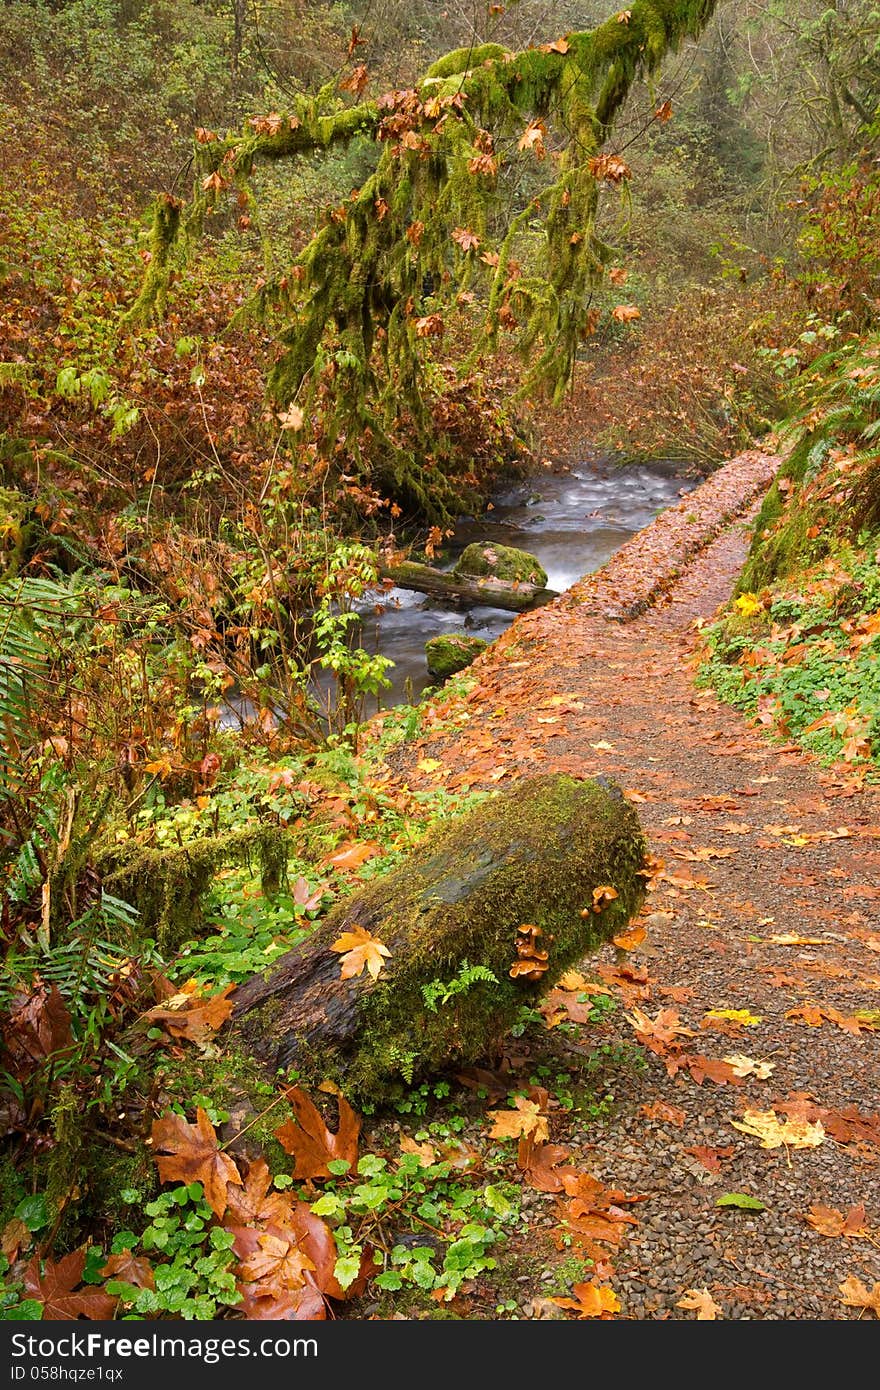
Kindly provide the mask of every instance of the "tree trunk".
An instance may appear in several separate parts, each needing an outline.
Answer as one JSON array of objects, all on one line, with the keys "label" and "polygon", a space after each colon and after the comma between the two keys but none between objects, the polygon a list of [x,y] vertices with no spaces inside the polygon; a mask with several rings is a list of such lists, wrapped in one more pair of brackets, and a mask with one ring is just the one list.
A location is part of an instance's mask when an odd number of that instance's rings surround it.
[{"label": "tree trunk", "polygon": [[[421,846],[385,877],[375,880],[336,907],[312,937],[281,958],[266,975],[251,979],[238,989],[232,1026],[242,1047],[273,1070],[294,1068],[307,1085],[330,1080],[358,1101],[381,1099],[393,1086],[489,1055],[520,1015],[574,963],[622,930],[637,910],[646,889],[641,871],[646,847],[636,814],[614,782],[552,774],[526,780],[450,822],[432,827]],[[343,933],[355,933],[359,927],[386,949],[377,978],[366,972],[344,979],[341,953],[332,949]]]}]

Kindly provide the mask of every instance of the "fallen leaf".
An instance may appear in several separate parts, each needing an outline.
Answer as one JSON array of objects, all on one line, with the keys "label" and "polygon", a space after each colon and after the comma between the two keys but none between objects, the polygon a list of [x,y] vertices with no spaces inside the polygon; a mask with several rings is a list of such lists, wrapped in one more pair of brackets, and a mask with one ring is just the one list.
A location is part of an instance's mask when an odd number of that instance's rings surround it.
[{"label": "fallen leaf", "polygon": [[662,1055],[670,1044],[680,1037],[695,1037],[694,1031],[681,1024],[677,1009],[661,1008],[653,1020],[640,1009],[634,1008],[632,1012],[624,1016],[634,1029],[639,1042],[656,1052]]},{"label": "fallen leaf", "polygon": [[383,968],[384,959],[390,958],[391,952],[381,941],[364,928],[355,924],[352,929],[344,932],[331,944],[330,949],[341,955],[341,979],[348,979],[361,975],[365,968],[373,979],[377,979]]},{"label": "fallen leaf", "polygon": [[155,1289],[155,1280],[152,1267],[147,1260],[133,1255],[130,1249],[110,1256],[100,1272],[105,1279],[117,1279],[141,1289]]},{"label": "fallen leaf", "polygon": [[733,1156],[735,1150],[733,1146],[729,1146],[721,1148],[698,1145],[686,1148],[684,1152],[691,1155],[710,1173],[721,1173],[721,1159],[727,1159]]},{"label": "fallen leaf", "polygon": [[640,1106],[640,1112],[648,1118],[670,1123],[680,1128],[684,1125],[686,1118],[686,1112],[678,1107],[672,1106],[662,1101],[656,1101]]},{"label": "fallen leaf", "polygon": [[271,1221],[280,1222],[289,1217],[293,1199],[287,1194],[273,1189],[272,1175],[264,1158],[260,1156],[254,1159],[249,1165],[246,1177],[241,1187],[232,1187],[227,1193],[228,1204],[225,1225],[247,1225]]},{"label": "fallen leaf", "polygon": [[787,1120],[781,1123],[773,1110],[765,1111],[745,1110],[742,1121],[730,1121],[734,1127],[751,1137],[759,1139],[762,1148],[773,1149],[786,1145],[795,1148],[807,1148],[816,1147],[824,1143],[825,1131],[820,1121],[814,1124],[801,1120]]},{"label": "fallen leaf", "polygon": [[767,1079],[775,1069],[775,1064],[754,1059],[739,1053],[726,1056],[723,1060],[733,1069],[735,1075],[739,1077],[754,1076],[758,1079]]},{"label": "fallen leaf", "polygon": [[321,861],[322,866],[329,866],[346,871],[351,871],[357,868],[369,859],[382,852],[382,846],[373,840],[363,842],[346,842]]},{"label": "fallen leaf", "polygon": [[298,1243],[264,1231],[258,1235],[258,1247],[241,1265],[240,1277],[243,1283],[262,1285],[264,1294],[276,1296],[280,1293],[298,1288],[304,1284],[306,1271],[314,1270],[314,1264],[299,1248]]},{"label": "fallen leaf", "polygon": [[202,1045],[231,1017],[234,1002],[229,997],[237,987],[232,983],[218,993],[205,999],[194,993],[186,994],[180,993],[140,1015],[142,1021],[161,1027],[174,1038],[179,1038]]},{"label": "fallen leaf", "polygon": [[706,1012],[704,1019],[710,1019],[727,1020],[745,1027],[756,1026],[762,1022],[762,1017],[751,1014],[747,1009],[712,1009]]},{"label": "fallen leaf", "polygon": [[723,1207],[732,1207],[740,1209],[759,1211],[767,1210],[765,1204],[758,1199],[748,1194],[740,1193],[727,1193],[716,1199],[716,1206]]},{"label": "fallen leaf", "polygon": [[228,1204],[228,1186],[242,1186],[242,1179],[236,1164],[229,1155],[220,1151],[216,1133],[204,1109],[197,1107],[195,1125],[188,1124],[185,1118],[170,1110],[153,1123],[151,1137],[153,1149],[166,1151],[154,1154],[161,1182],[202,1183],[205,1198],[218,1218],[224,1217]]},{"label": "fallen leaf", "polygon": [[611,941],[617,949],[625,951],[634,951],[644,942],[647,936],[647,930],[643,927],[634,927],[629,930],[614,936]]},{"label": "fallen leaf", "polygon": [[880,1282],[875,1282],[870,1292],[857,1276],[849,1276],[839,1287],[842,1302],[845,1306],[858,1307],[872,1310],[876,1316],[880,1318]]},{"label": "fallen leaf", "polygon": [[513,1109],[488,1111],[488,1115],[493,1119],[493,1124],[488,1133],[491,1138],[519,1138],[523,1136],[530,1136],[537,1142],[549,1140],[549,1126],[546,1116],[542,1114],[539,1104],[522,1096],[516,1096]]},{"label": "fallen leaf", "polygon": [[294,1178],[305,1179],[331,1176],[327,1165],[330,1160],[346,1160],[353,1169],[357,1162],[360,1120],[343,1096],[337,1097],[339,1128],[335,1134],[329,1130],[316,1106],[300,1087],[286,1089],[285,1095],[294,1109],[295,1117],[275,1130],[275,1135],[286,1151],[295,1157]]},{"label": "fallen leaf", "polygon": [[551,1301],[561,1308],[574,1310],[580,1319],[593,1318],[606,1318],[620,1311],[620,1301],[612,1289],[606,1286],[599,1286],[592,1282],[578,1284],[573,1286],[574,1299],[555,1298]]},{"label": "fallen leaf", "polygon": [[715,1303],[707,1288],[687,1290],[683,1297],[677,1301],[676,1306],[697,1312],[697,1320],[715,1320],[719,1317],[723,1316],[722,1309]]},{"label": "fallen leaf", "polygon": [[56,1263],[50,1259],[44,1260],[41,1274],[39,1256],[35,1255],[26,1267],[23,1276],[24,1290],[27,1296],[43,1304],[43,1321],[86,1319],[104,1321],[112,1320],[117,1304],[117,1299],[107,1294],[99,1287],[92,1285],[80,1286],[87,1255],[87,1248],[83,1247],[72,1252]]},{"label": "fallen leaf", "polygon": [[518,1144],[517,1166],[530,1186],[540,1191],[555,1193],[564,1191],[564,1176],[576,1170],[562,1167],[571,1156],[571,1150],[566,1146],[550,1144],[535,1140],[532,1133],[521,1137]]},{"label": "fallen leaf", "polygon": [[853,1238],[870,1236],[865,1224],[866,1218],[866,1210],[863,1204],[850,1208],[846,1214],[835,1208],[830,1208],[820,1203],[811,1205],[810,1211],[804,1218],[807,1223],[820,1234],[828,1238],[846,1237]]},{"label": "fallen leaf", "polygon": [[406,1135],[402,1135],[400,1141],[400,1148],[402,1153],[418,1156],[421,1167],[429,1167],[437,1162],[437,1153],[433,1146],[426,1142],[420,1143]]}]

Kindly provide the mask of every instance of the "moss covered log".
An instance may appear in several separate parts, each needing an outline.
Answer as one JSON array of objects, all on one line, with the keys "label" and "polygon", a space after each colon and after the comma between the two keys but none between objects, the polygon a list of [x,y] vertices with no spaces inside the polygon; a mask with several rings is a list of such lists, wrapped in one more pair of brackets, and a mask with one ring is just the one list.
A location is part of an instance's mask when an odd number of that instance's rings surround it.
[{"label": "moss covered log", "polygon": [[[638,909],[644,890],[644,839],[635,813],[614,782],[547,775],[528,780],[429,833],[421,846],[397,868],[336,907],[318,933],[279,960],[269,973],[246,982],[237,992],[233,1026],[238,1041],[273,1070],[294,1068],[309,1085],[330,1079],[359,1101],[382,1099],[389,1087],[492,1054],[524,1005],[531,1004],[571,965],[619,932]],[[343,935],[361,928],[385,948],[381,972],[342,978],[341,955],[332,949]],[[595,911],[593,891],[611,886],[618,895]]]},{"label": "moss covered log", "polygon": [[263,891],[269,897],[278,890],[286,868],[288,835],[285,830],[270,826],[259,827],[193,840],[183,845],[166,848],[143,847],[136,845],[115,846],[98,861],[104,889],[132,904],[140,915],[140,927],[146,933],[154,933],[162,951],[173,952],[184,941],[197,934],[202,920],[202,901],[218,871],[229,865],[257,862]]},{"label": "moss covered log", "polygon": [[410,561],[380,569],[380,577],[391,580],[399,587],[415,591],[460,606],[487,606],[515,612],[522,612],[545,603],[558,596],[556,592],[533,584],[492,577],[467,577]]}]

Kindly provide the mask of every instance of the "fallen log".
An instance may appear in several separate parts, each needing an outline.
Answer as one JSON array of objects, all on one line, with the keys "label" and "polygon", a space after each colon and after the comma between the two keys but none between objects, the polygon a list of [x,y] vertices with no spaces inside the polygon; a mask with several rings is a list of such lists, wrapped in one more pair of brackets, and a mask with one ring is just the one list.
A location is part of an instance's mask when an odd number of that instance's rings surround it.
[{"label": "fallen log", "polygon": [[[373,881],[336,906],[315,934],[236,990],[232,1040],[275,1072],[293,1067],[305,1084],[336,1083],[349,1098],[362,1101],[386,1098],[391,1087],[491,1055],[516,1019],[573,964],[621,931],[636,912],[644,894],[644,840],[636,813],[614,782],[552,774],[529,779],[428,832],[422,844],[388,875]],[[346,948],[360,941],[362,956],[347,959]],[[361,974],[349,973],[360,962]]]},{"label": "fallen log", "polygon": [[398,587],[416,591],[457,606],[485,606],[519,612],[547,603],[558,596],[556,591],[523,582],[504,580],[493,577],[463,577],[425,565],[407,561],[399,564],[381,568],[379,577],[384,580],[390,580]]}]

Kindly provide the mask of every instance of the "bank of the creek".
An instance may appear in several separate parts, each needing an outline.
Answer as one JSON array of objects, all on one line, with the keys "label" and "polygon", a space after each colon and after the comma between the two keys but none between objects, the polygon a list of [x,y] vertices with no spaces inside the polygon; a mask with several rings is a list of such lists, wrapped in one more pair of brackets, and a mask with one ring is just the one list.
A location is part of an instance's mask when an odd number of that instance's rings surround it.
[{"label": "bank of the creek", "polygon": [[[473,541],[490,541],[523,549],[535,555],[548,573],[548,588],[561,592],[605,563],[630,536],[647,526],[662,509],[679,501],[698,481],[665,464],[619,466],[607,459],[595,459],[573,467],[561,466],[535,474],[497,493],[490,510],[479,517],[462,517],[448,541],[440,568],[451,568],[464,548]],[[395,664],[387,673],[391,684],[367,712],[416,699],[432,683],[427,671],[424,646],[430,637],[461,630],[491,642],[509,627],[516,614],[489,607],[458,608],[397,587],[371,596],[363,609],[362,645],[370,652],[380,652]]]}]

